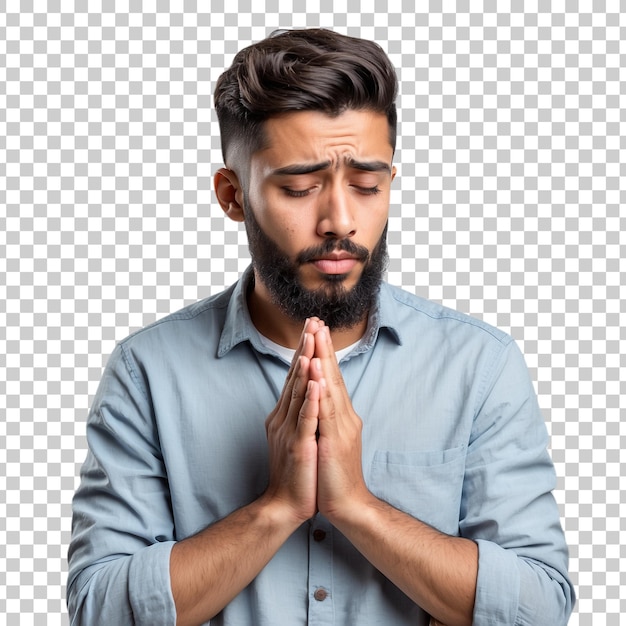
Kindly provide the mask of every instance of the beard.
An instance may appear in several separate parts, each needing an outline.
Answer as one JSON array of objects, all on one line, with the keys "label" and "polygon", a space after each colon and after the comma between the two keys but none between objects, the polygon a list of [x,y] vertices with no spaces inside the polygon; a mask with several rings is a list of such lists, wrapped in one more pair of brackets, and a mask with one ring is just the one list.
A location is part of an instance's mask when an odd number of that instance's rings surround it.
[{"label": "beard", "polygon": [[[352,328],[363,321],[376,301],[388,260],[386,237],[388,228],[386,224],[381,237],[372,251],[347,239],[328,239],[320,245],[300,252],[294,263],[262,229],[254,216],[254,212],[246,199],[245,208],[245,224],[252,263],[256,275],[268,290],[273,304],[294,321],[303,323],[307,318],[316,316],[322,320],[333,330],[343,330]],[[322,274],[323,283],[318,289],[307,289],[299,278],[299,267],[334,251],[345,251],[359,260],[363,265],[362,273],[357,283],[350,289],[344,288],[346,274]]]}]

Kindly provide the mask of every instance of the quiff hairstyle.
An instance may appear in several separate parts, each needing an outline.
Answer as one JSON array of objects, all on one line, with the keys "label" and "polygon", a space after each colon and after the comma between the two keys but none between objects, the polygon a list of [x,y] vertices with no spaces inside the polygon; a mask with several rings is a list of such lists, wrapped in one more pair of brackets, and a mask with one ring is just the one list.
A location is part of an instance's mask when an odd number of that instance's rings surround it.
[{"label": "quiff hairstyle", "polygon": [[397,116],[395,101],[397,94],[397,77],[393,66],[383,49],[372,41],[342,35],[326,29],[307,29],[303,30],[277,31],[265,39],[239,51],[230,67],[218,79],[214,95],[215,106],[220,127],[222,152],[225,164],[231,168],[230,161],[245,168],[252,154],[264,146],[263,124],[267,119],[295,111],[320,111],[335,117],[347,110],[368,110],[385,114],[388,120],[390,144],[395,151]]}]

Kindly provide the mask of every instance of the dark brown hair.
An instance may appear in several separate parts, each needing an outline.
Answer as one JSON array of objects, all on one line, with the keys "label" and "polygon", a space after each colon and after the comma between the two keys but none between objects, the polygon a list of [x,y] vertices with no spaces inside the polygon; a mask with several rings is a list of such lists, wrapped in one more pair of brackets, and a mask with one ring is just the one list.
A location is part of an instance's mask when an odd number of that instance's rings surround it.
[{"label": "dark brown hair", "polygon": [[231,156],[233,147],[243,148],[243,152],[235,158],[247,158],[264,145],[263,122],[272,117],[288,112],[314,110],[336,116],[349,109],[369,110],[386,114],[389,124],[389,138],[391,146],[395,149],[397,118],[395,102],[397,91],[397,78],[390,60],[379,45],[371,41],[342,35],[326,29],[277,31],[265,39],[238,52],[230,68],[223,73],[217,81],[214,98],[221,134],[222,151],[225,164]]}]

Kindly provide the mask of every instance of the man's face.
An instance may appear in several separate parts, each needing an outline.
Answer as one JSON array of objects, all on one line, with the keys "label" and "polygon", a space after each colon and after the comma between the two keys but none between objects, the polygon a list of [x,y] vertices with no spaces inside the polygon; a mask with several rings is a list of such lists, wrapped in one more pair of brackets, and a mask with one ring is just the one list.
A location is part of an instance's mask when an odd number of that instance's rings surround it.
[{"label": "man's face", "polygon": [[259,297],[267,299],[295,321],[303,321],[306,317],[319,316],[333,329],[350,328],[363,320],[375,298],[386,263],[386,228],[388,213],[390,185],[394,175],[387,119],[384,115],[367,111],[347,111],[334,118],[322,113],[306,111],[269,119],[264,128],[268,147],[252,155],[249,180],[244,199],[245,219],[255,276],[255,291]]}]

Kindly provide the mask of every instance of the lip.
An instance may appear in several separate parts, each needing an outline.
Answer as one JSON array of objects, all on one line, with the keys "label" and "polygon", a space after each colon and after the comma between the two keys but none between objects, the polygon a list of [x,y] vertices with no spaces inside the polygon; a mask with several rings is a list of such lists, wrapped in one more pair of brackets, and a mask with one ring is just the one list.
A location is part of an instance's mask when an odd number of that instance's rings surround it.
[{"label": "lip", "polygon": [[322,258],[312,260],[312,264],[321,272],[327,274],[345,274],[351,271],[359,261],[358,259],[345,253],[337,253],[333,254],[330,254]]}]

